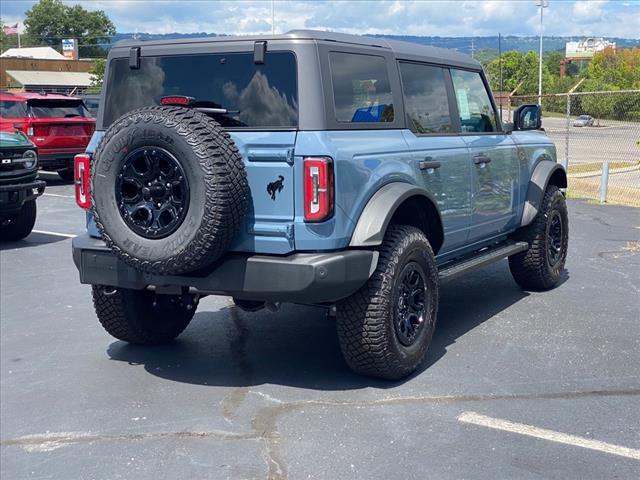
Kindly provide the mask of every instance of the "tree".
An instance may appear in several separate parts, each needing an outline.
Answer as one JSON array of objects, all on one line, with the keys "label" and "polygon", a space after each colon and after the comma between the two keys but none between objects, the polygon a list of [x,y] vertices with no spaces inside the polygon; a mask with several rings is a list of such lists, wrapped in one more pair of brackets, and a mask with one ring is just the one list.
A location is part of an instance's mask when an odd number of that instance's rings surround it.
[{"label": "tree", "polygon": [[102,58],[98,58],[100,59],[96,59],[95,64],[89,72],[91,76],[92,87],[96,87],[96,91],[101,89],[103,83],[106,64],[106,59]]},{"label": "tree", "polygon": [[616,86],[620,89],[636,89],[640,88],[640,48],[624,49],[614,50],[616,49],[608,48],[604,50],[596,53],[587,68],[587,76],[590,80],[597,81],[604,84]]},{"label": "tree", "polygon": [[[515,50],[504,52],[502,56],[503,87],[505,91],[513,91],[521,81],[522,85],[518,89],[517,94],[526,95],[536,94],[538,89],[538,57],[537,53],[530,51],[525,54]],[[487,65],[486,70],[490,80],[492,88],[497,91],[500,87],[500,59],[496,58]],[[547,66],[543,64],[543,85],[546,92],[553,77],[549,72]]]},{"label": "tree", "polygon": [[116,28],[103,10],[88,11],[79,5],[70,6],[66,5],[60,0],[41,0],[25,13],[26,36],[30,37],[37,44],[59,47],[63,38],[78,38],[80,55],[86,57],[104,57],[106,52],[100,45],[110,43],[110,37],[116,33]]},{"label": "tree", "polygon": [[560,73],[560,61],[564,58],[564,54],[560,51],[555,51],[547,54],[543,56],[543,63],[547,68],[551,75],[559,77]]}]

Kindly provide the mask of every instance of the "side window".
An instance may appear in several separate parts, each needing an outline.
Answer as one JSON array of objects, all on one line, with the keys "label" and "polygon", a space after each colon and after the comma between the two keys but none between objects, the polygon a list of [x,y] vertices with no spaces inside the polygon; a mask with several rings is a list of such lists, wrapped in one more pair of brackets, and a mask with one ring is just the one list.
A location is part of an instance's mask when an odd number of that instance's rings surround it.
[{"label": "side window", "polygon": [[414,132],[421,133],[448,133],[452,131],[452,125],[447,94],[444,72],[442,68],[438,67],[401,62],[400,69],[405,100],[405,110]]},{"label": "side window", "polygon": [[26,102],[22,101],[2,100],[0,103],[0,117],[9,118],[23,118],[27,116]]},{"label": "side window", "polygon": [[387,67],[387,62],[384,57],[368,55],[334,52],[330,52],[329,58],[334,96],[336,118],[338,122],[353,123],[365,122],[372,123],[394,121],[394,108]]},{"label": "side window", "polygon": [[451,69],[451,73],[455,91],[460,118],[462,132],[492,132],[497,131],[496,118],[496,114],[493,107],[488,93],[480,75],[480,73],[460,70]]}]

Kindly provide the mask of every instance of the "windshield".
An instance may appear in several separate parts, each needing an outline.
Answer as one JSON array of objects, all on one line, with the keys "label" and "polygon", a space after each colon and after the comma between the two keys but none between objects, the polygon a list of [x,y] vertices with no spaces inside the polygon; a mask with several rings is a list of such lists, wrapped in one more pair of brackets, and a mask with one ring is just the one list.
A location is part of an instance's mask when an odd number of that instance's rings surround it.
[{"label": "windshield", "polygon": [[29,111],[32,116],[36,118],[61,118],[84,117],[88,117],[89,115],[88,111],[84,106],[81,100],[30,100],[28,103],[29,107]]},{"label": "windshield", "polygon": [[26,103],[25,101],[2,100],[0,103],[0,116],[6,118],[24,118],[27,116]]},{"label": "windshield", "polygon": [[107,127],[116,119],[131,110],[148,105],[158,105],[162,96],[177,95],[194,97],[196,107],[218,108],[224,111],[210,114],[225,127],[296,127],[298,120],[296,61],[292,52],[266,52],[264,64],[255,64],[251,53],[212,54],[148,57],[141,58],[139,69],[129,69],[129,58],[120,58],[112,60],[107,85],[103,128]]},{"label": "windshield", "polygon": [[11,132],[4,131],[0,131],[0,146],[12,146],[17,145],[30,144],[29,140],[25,134],[19,131]]}]

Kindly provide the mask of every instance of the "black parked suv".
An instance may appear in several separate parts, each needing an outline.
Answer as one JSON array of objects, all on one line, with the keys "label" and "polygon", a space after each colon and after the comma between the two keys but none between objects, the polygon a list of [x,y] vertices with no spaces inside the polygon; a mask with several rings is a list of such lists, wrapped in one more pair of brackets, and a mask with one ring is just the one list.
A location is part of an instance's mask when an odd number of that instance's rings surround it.
[{"label": "black parked suv", "polygon": [[22,132],[14,131],[0,131],[0,241],[16,241],[24,238],[31,233],[36,219],[36,198],[45,191],[45,182],[37,179],[38,160],[36,148]]}]

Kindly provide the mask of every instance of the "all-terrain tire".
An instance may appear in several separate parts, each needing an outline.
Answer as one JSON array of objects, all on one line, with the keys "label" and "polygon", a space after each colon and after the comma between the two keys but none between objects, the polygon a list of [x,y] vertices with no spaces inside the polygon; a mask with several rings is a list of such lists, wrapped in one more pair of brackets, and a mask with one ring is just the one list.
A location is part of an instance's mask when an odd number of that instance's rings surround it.
[{"label": "all-terrain tire", "polygon": [[190,303],[191,309],[181,303],[181,296],[169,295],[156,295],[152,291],[142,290],[114,289],[98,285],[92,285],[92,294],[95,311],[100,322],[106,331],[115,338],[129,343],[150,345],[167,342],[175,338],[183,332],[190,322],[196,310],[196,306]]},{"label": "all-terrain tire", "polygon": [[[152,106],[134,110],[122,116],[111,125],[97,147],[91,166],[91,198],[96,224],[105,242],[118,257],[130,266],[142,271],[161,274],[177,274],[190,272],[209,265],[227,251],[238,232],[248,205],[249,191],[243,160],[231,137],[216,121],[199,111],[180,107]],[[179,165],[187,182],[189,193],[182,219],[172,232],[152,238],[134,230],[131,226],[131,217],[123,213],[123,200],[117,198],[116,185],[129,156],[148,148],[168,152]]]},{"label": "all-terrain tire", "polygon": [[[376,269],[366,284],[356,293],[336,305],[336,319],[339,342],[346,362],[356,373],[388,380],[398,380],[412,373],[419,365],[424,357],[432,338],[436,323],[438,304],[438,273],[433,252],[428,240],[423,232],[413,226],[391,225],[386,233],[383,243],[379,249],[379,261]],[[399,293],[403,272],[412,265],[418,265],[422,272],[426,289],[423,320],[413,343],[409,345],[402,343],[396,322],[400,306]]]},{"label": "all-terrain tire", "polygon": [[[509,257],[509,267],[515,281],[525,290],[548,290],[558,285],[565,265],[568,247],[568,237],[569,231],[567,206],[565,197],[555,185],[549,185],[545,193],[539,212],[531,224],[522,228],[515,232],[514,238],[519,241],[526,241],[529,245],[529,249],[513,256]],[[557,220],[561,225],[561,231],[556,241],[560,245],[554,246],[550,234],[550,228],[557,228]]]},{"label": "all-terrain tire", "polygon": [[31,232],[35,223],[37,215],[36,200],[32,200],[24,203],[19,213],[11,217],[6,224],[0,226],[0,240],[5,241],[18,241],[28,236]]}]

